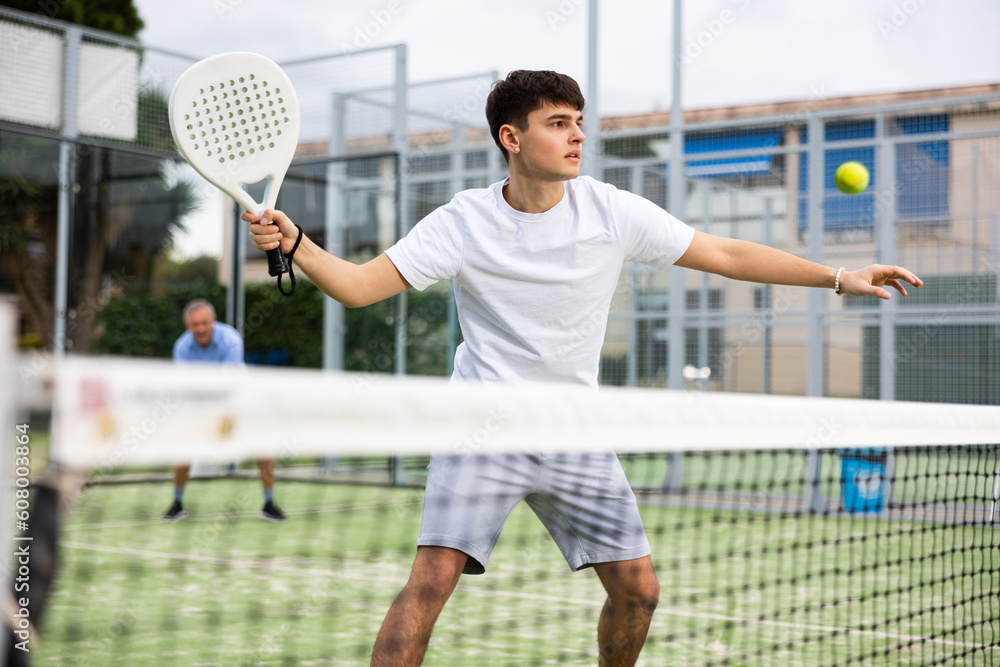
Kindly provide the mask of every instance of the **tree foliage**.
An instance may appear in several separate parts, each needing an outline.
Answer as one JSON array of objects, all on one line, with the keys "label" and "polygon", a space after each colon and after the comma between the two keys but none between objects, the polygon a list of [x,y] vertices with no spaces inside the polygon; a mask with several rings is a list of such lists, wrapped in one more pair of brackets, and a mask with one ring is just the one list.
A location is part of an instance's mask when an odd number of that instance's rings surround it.
[{"label": "tree foliage", "polygon": [[[273,283],[246,284],[244,338],[247,363],[255,364],[318,368],[322,365],[323,294],[311,283],[302,281],[292,298],[281,297]],[[173,282],[154,294],[142,294],[111,301],[98,316],[100,335],[93,349],[98,354],[170,358],[175,340],[183,333],[182,312],[187,301],[202,297],[213,303],[220,319],[224,319],[226,296],[225,287],[197,279],[189,283]],[[424,375],[444,375],[447,371],[447,361],[450,351],[447,341],[447,297],[443,290],[408,293],[408,318],[407,373]],[[394,369],[395,339],[392,302],[387,300],[364,308],[347,310],[344,349],[344,369],[354,371],[392,373]]]},{"label": "tree foliage", "polygon": [[[184,216],[197,205],[193,184],[168,177],[161,154],[175,151],[167,120],[167,99],[165,93],[155,88],[139,88],[137,101],[139,152],[120,151],[99,141],[71,143],[76,171],[70,176],[73,186],[69,257],[67,347],[82,353],[90,351],[95,333],[95,316],[113,299],[138,293],[149,288],[152,269],[170,246]],[[60,143],[56,140],[19,134],[5,129],[0,137],[0,291],[16,293],[23,311],[23,345],[48,347],[54,343],[56,239],[59,187]],[[0,0],[2,5],[133,38],[144,26],[131,0]],[[142,155],[151,148],[158,153]]]},{"label": "tree foliage", "polygon": [[198,282],[208,285],[218,283],[219,259],[211,255],[200,255],[200,256],[178,260],[165,258],[155,270],[155,282],[169,285],[186,284]]},{"label": "tree foliage", "polygon": [[[68,345],[78,352],[89,352],[94,333],[94,316],[110,299],[148,289],[152,267],[171,245],[174,233],[181,228],[181,220],[197,203],[191,183],[167,179],[161,159],[116,151],[112,148],[77,144],[74,203],[72,210],[68,293],[70,309],[67,325]],[[0,290],[16,293],[25,319],[25,345],[48,347],[53,341],[58,183],[59,143],[53,140],[4,131],[0,145]]]},{"label": "tree foliage", "polygon": [[131,0],[0,0],[0,5],[27,12],[44,15],[48,17],[132,38],[136,37],[145,25]]}]

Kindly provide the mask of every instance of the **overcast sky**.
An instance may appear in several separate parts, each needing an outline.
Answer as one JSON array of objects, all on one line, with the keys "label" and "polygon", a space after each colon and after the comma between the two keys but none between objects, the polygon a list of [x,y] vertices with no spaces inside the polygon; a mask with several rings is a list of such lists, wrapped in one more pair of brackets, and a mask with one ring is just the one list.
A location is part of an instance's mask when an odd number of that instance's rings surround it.
[{"label": "overcast sky", "polygon": [[[684,3],[685,63],[682,98],[685,109],[1000,82],[1000,0],[688,0]],[[587,92],[587,0],[349,0],[133,0],[147,26],[139,36],[145,44],[199,57],[235,50],[252,50],[281,61],[339,53],[352,46],[407,44],[410,81],[420,81],[520,68],[553,69],[575,76]],[[598,110],[601,115],[642,114],[671,107],[671,0],[603,0],[599,10]]]},{"label": "overcast sky", "polygon": [[[683,91],[685,107],[729,106],[748,102],[808,99],[812,90],[825,90],[831,95],[918,89],[1000,81],[1000,1],[986,0],[686,0],[684,7],[686,66]],[[410,79],[415,81],[518,68],[554,69],[576,77],[586,86],[587,0],[349,0],[134,0],[146,27],[139,37],[146,43],[201,57],[232,50],[255,50],[277,61],[337,53],[346,46],[370,39],[373,46],[408,44]],[[599,74],[601,114],[640,113],[670,106],[672,6],[671,0],[605,0],[600,3]]]}]

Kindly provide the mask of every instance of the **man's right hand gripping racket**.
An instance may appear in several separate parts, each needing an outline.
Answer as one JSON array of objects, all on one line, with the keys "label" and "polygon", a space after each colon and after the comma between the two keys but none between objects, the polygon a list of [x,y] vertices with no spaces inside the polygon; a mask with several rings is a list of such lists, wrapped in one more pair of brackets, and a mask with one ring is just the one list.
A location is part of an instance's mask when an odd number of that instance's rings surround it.
[{"label": "man's right hand gripping racket", "polygon": [[[198,173],[232,198],[247,211],[259,215],[275,205],[279,189],[296,150],[300,126],[300,109],[297,97],[289,79],[281,68],[268,58],[250,52],[233,52],[210,57],[193,65],[176,81],[169,100],[169,121],[174,140],[181,154]],[[295,249],[286,258],[278,248],[267,251],[269,276],[277,276],[279,290],[287,296],[294,292],[296,280],[289,261]],[[263,202],[258,203],[243,189],[243,185],[256,183],[267,179]],[[290,273],[291,289],[286,293],[282,287],[281,274]]]}]

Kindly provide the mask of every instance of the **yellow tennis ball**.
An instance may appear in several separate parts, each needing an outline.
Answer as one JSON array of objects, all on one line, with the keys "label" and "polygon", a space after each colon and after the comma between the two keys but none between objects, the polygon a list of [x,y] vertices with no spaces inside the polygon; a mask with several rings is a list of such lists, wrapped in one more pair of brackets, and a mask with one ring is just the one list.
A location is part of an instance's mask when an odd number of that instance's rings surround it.
[{"label": "yellow tennis ball", "polygon": [[867,169],[862,163],[855,161],[849,161],[840,165],[835,172],[835,182],[836,186],[841,192],[851,195],[863,192],[868,186],[870,179],[870,175]]}]

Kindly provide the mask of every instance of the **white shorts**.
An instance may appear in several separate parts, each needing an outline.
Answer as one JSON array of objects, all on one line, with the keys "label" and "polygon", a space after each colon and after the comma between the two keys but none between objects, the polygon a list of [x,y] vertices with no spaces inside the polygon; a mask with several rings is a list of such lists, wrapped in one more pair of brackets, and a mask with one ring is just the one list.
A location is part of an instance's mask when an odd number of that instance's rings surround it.
[{"label": "white shorts", "polygon": [[650,550],[635,499],[617,456],[611,452],[593,454],[433,455],[430,462],[418,545],[450,547],[469,555],[463,573],[483,574],[507,516],[521,500],[525,500],[551,534],[571,569],[575,571],[596,563],[628,560],[650,555]]}]

